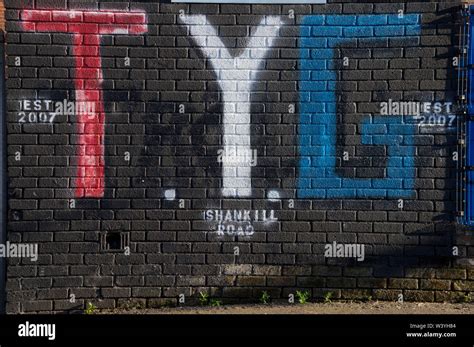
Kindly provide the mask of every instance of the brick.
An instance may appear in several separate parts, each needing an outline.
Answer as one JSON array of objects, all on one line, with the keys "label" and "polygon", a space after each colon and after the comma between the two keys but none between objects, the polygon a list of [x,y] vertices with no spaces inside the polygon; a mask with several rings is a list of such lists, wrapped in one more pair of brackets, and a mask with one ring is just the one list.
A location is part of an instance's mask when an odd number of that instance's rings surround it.
[{"label": "brick", "polygon": [[387,288],[387,282],[385,279],[381,278],[358,278],[357,281],[357,286],[363,288]]},{"label": "brick", "polygon": [[[309,277],[298,277],[297,282],[297,286],[306,287],[323,287],[325,284],[325,280],[321,278]],[[292,285],[287,282],[286,285]]]},{"label": "brick", "polygon": [[139,297],[146,298],[150,297],[153,298],[160,297],[162,293],[160,288],[156,288],[134,287],[136,288],[132,288],[132,297]]},{"label": "brick", "polygon": [[389,288],[400,289],[418,289],[418,280],[416,279],[408,279],[391,278],[388,282],[388,286]]},{"label": "brick", "polygon": [[435,300],[435,293],[431,291],[422,291],[418,290],[416,291],[412,290],[408,290],[404,292],[404,300],[409,301],[413,301],[418,302],[422,301],[423,302],[434,302]]},{"label": "brick", "polygon": [[127,288],[102,288],[101,291],[104,298],[120,298],[122,297],[127,298],[131,296],[131,290]]},{"label": "brick", "polygon": [[465,293],[448,291],[436,291],[435,294],[435,301],[438,302],[462,302],[464,299]]},{"label": "brick", "polygon": [[372,296],[371,293],[373,293],[369,290],[353,289],[343,289],[341,292],[341,296],[343,299],[352,300],[366,300],[367,298]]},{"label": "brick", "polygon": [[175,283],[179,286],[204,286],[206,283],[206,277],[204,276],[179,276],[177,279],[177,283]]},{"label": "brick", "polygon": [[251,272],[255,275],[264,275],[268,276],[273,275],[280,275],[282,270],[281,271],[281,267],[277,266],[265,265],[254,265],[253,268],[253,272]]},{"label": "brick", "polygon": [[447,280],[435,280],[437,279],[423,280],[424,279],[420,280],[420,289],[431,290],[449,290],[451,287],[451,281]]},{"label": "brick", "polygon": [[474,287],[474,281],[464,281],[460,280],[462,281],[453,281],[452,286],[454,290],[463,291],[474,291],[473,289]]},{"label": "brick", "polygon": [[252,266],[250,265],[225,265],[222,270],[223,274],[232,275],[242,275],[251,274],[252,270]]},{"label": "brick", "polygon": [[443,279],[466,279],[467,277],[466,270],[464,269],[438,269],[436,272],[436,278]]},{"label": "brick", "polygon": [[53,309],[53,305],[52,301],[48,300],[36,300],[34,301],[27,301],[22,304],[23,311],[28,312],[35,312],[50,311]]},{"label": "brick", "polygon": [[266,281],[265,277],[261,276],[237,276],[237,280],[236,284],[239,286],[246,286],[250,287],[255,286],[264,286]]},{"label": "brick", "polygon": [[398,300],[399,296],[402,292],[401,290],[385,289],[377,289],[373,291],[374,295],[374,299],[386,301],[394,301]]},{"label": "brick", "polygon": [[286,254],[268,254],[267,257],[267,263],[270,264],[294,264],[295,262],[295,257],[294,255]]}]

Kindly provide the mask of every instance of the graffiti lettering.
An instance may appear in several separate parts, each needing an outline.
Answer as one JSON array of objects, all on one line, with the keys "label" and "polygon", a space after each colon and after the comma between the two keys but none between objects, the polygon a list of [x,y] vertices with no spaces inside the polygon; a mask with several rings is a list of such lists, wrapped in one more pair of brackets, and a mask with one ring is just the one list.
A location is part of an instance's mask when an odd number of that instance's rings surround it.
[{"label": "graffiti lettering", "polygon": [[[238,57],[233,57],[217,34],[215,29],[208,21],[205,15],[187,15],[179,17],[188,27],[195,41],[211,64],[216,74],[216,77],[222,92],[222,97],[224,104],[223,129],[223,144],[227,147],[240,147],[239,153],[251,153],[250,125],[251,121],[250,110],[250,96],[255,78],[255,72],[259,70],[267,53],[279,31],[281,21],[279,17],[271,16],[264,18],[251,38],[247,47]],[[223,161],[223,184],[222,195],[228,197],[247,197],[251,195],[251,166],[249,162],[235,164],[231,161]],[[228,153],[232,149],[224,149]]]},{"label": "graffiti lettering", "polygon": [[253,222],[273,223],[278,221],[274,210],[208,210],[204,212],[204,219],[210,222],[217,222],[216,233],[220,236],[228,235],[233,236],[252,236],[255,232],[255,227],[253,226]]},{"label": "graffiti lettering", "polygon": [[[300,165],[298,185],[298,198],[343,198],[350,197],[373,198],[395,198],[412,196],[415,179],[415,149],[414,144],[415,126],[412,119],[413,114],[406,116],[370,116],[362,118],[361,131],[361,144],[367,145],[387,146],[388,159],[385,178],[353,178],[341,177],[336,171],[337,98],[336,94],[337,78],[334,60],[334,49],[354,40],[375,39],[400,36],[420,36],[420,15],[410,14],[400,18],[396,15],[368,15],[350,16],[332,15],[326,16],[318,15],[304,17],[301,29],[301,47],[300,116],[299,139]],[[325,37],[328,28],[340,30],[346,37]]]},{"label": "graffiti lettering", "polygon": [[102,74],[100,50],[100,36],[104,34],[141,34],[147,32],[146,17],[144,13],[140,12],[133,13],[125,12],[99,11],[22,10],[21,15],[24,29],[29,31],[44,32],[63,32],[73,34],[73,54],[75,58],[75,88],[76,102],[84,102],[89,105],[94,104],[91,108],[92,113],[76,113],[77,131],[79,135],[77,152],[78,156],[77,173],[75,180],[75,197],[101,198],[104,192],[104,123],[105,119],[102,88]]}]

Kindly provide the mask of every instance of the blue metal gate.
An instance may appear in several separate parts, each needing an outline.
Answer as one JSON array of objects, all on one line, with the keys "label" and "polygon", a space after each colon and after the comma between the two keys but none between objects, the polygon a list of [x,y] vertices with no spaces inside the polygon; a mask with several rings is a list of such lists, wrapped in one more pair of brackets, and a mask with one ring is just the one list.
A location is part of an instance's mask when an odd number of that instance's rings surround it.
[{"label": "blue metal gate", "polygon": [[474,226],[474,123],[474,36],[472,31],[474,23],[474,6],[465,5],[462,11],[463,16],[460,34],[460,44],[458,90],[461,109],[463,114],[458,119],[458,139],[459,143],[458,154],[459,162],[457,194],[458,210],[459,222],[469,226]]}]

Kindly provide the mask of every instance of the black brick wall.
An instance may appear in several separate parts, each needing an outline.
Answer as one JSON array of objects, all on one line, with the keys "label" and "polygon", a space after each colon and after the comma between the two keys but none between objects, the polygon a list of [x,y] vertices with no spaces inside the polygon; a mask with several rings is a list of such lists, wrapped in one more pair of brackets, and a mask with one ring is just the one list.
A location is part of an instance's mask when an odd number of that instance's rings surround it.
[{"label": "black brick wall", "polygon": [[[387,161],[386,146],[361,145],[360,115],[376,114],[379,103],[388,100],[456,102],[456,71],[450,62],[456,54],[458,2],[355,3],[332,1],[326,5],[175,5],[155,2],[42,0],[6,0],[7,108],[9,195],[8,241],[39,243],[39,261],[9,259],[7,271],[7,313],[81,310],[88,301],[106,309],[135,304],[151,307],[177,301],[178,294],[185,294],[187,303],[194,303],[200,291],[207,291],[227,303],[256,300],[264,289],[274,298],[284,299],[297,290],[309,290],[315,300],[330,290],[335,298],[397,300],[400,293],[407,300],[438,301],[457,300],[474,291],[474,272],[470,267],[473,252],[471,235],[455,223],[455,163],[450,159],[456,148],[456,129],[452,127],[418,127],[414,137],[416,176],[413,196],[403,199],[403,209],[394,198],[359,198],[299,199],[297,195],[300,154],[298,140],[300,121],[300,28],[306,15],[316,14],[366,15],[377,14],[420,14],[422,35],[409,42],[395,38],[375,41],[355,40],[353,45],[338,47],[335,52],[349,58],[349,67],[337,62],[338,130],[337,153],[349,152],[351,160],[338,162],[337,174],[352,178],[384,178]],[[32,8],[49,10],[60,9],[146,11],[148,33],[135,35],[102,35],[100,51],[102,57],[105,118],[105,189],[103,198],[76,198],[74,183],[77,161],[77,132],[75,117],[58,115],[52,123],[19,123],[19,101],[43,99],[58,101],[75,99],[73,39],[71,34],[52,32],[33,32],[23,29],[19,11]],[[251,92],[251,147],[258,151],[258,164],[251,170],[252,195],[245,198],[222,197],[222,169],[215,156],[222,144],[224,102],[214,70],[179,19],[181,9],[186,14],[204,14],[234,55],[240,55],[249,42],[248,35],[267,15],[282,16],[282,25]],[[215,224],[203,219],[207,209],[275,210],[276,222],[254,222],[255,233],[251,236],[218,236]],[[331,242],[365,244],[365,260],[324,258],[324,245]],[[102,235],[115,231],[129,234],[130,254],[101,250]],[[175,188],[176,199],[167,201],[164,191]],[[271,202],[266,195],[275,189],[282,198]],[[459,248],[459,256],[452,255],[452,246]],[[296,107],[295,113],[288,113],[290,104]],[[294,19],[287,16],[294,9]]]}]

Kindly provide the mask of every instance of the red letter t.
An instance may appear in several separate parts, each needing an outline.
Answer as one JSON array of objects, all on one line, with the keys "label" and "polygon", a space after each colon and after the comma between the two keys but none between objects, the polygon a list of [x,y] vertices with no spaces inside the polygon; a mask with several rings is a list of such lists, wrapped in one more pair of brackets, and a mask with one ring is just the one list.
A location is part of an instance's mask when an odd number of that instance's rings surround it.
[{"label": "red letter t", "polygon": [[101,198],[104,193],[104,124],[105,118],[104,111],[102,85],[102,75],[100,49],[100,34],[141,34],[147,32],[146,17],[144,12],[83,11],[43,10],[22,10],[21,15],[24,30],[43,32],[64,32],[74,34],[73,53],[75,57],[75,83],[76,103],[84,104],[86,112],[76,112],[77,131],[79,135],[78,144],[78,168],[75,180],[75,197]]}]

